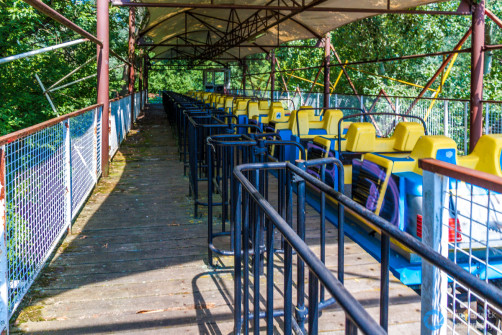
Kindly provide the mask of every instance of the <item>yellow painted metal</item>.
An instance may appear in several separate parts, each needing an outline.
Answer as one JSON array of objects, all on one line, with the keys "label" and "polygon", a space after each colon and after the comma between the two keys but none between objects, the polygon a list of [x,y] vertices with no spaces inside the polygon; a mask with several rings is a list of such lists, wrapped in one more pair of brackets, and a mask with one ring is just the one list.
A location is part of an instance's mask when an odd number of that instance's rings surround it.
[{"label": "yellow painted metal", "polygon": [[[352,67],[348,66],[345,68],[350,69],[359,72],[371,75],[372,76],[380,77],[386,79],[393,81],[394,81],[407,85],[419,88],[424,88],[424,86],[423,86],[409,82],[402,80],[386,76],[372,73],[367,71],[362,70]],[[436,92],[436,90],[430,88],[427,90],[434,92]]]},{"label": "yellow painted metal", "polygon": [[[332,87],[330,92],[332,93],[334,89],[335,89],[339,82],[344,71],[344,70],[342,69],[346,67],[344,65],[343,67],[340,71],[338,76],[335,82]],[[348,62],[348,60],[346,60],[345,63],[346,65]]]},{"label": "yellow painted metal", "polygon": [[[459,54],[458,53],[453,56],[453,57],[450,62],[446,71],[442,77],[441,80],[440,84],[437,90],[435,90],[434,98],[431,103],[424,118],[424,121],[426,121],[436,102],[436,100],[441,92],[442,92],[442,88],[444,85]],[[460,51],[460,47],[456,49]]]},{"label": "yellow painted metal", "polygon": [[[314,83],[314,81],[301,77],[291,74],[286,74],[286,76],[287,76],[299,79],[303,81],[305,81],[310,83]],[[315,82],[316,83],[314,84],[319,86],[324,87],[324,85],[319,83]]]}]

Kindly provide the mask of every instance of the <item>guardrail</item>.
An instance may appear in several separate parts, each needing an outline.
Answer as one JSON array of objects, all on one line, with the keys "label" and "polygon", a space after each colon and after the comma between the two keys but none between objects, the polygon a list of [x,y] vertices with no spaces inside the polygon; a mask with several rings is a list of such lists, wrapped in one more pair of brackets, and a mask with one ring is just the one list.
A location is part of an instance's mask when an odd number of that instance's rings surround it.
[{"label": "guardrail", "polygon": [[[77,216],[101,175],[102,105],[94,105],[89,107],[33,126],[7,135],[0,137],[0,220],[3,227],[0,231],[0,330],[7,330],[9,320],[66,231],[71,227],[72,220]],[[110,136],[120,143],[131,126],[131,106],[126,104],[131,98],[126,97],[111,102],[111,113],[116,116],[110,127],[111,131]],[[133,117],[137,117],[143,105],[138,94],[138,106]]]},{"label": "guardrail", "polygon": [[[389,279],[389,250],[391,237],[423,258],[423,276],[426,283],[422,287],[422,311],[421,334],[439,334],[444,323],[450,320],[450,315],[438,307],[438,287],[446,288],[449,281],[439,279],[438,273],[447,274],[454,284],[462,287],[494,311],[499,311],[502,306],[502,291],[483,278],[479,278],[462,268],[443,254],[444,249],[438,252],[433,244],[429,243],[428,236],[435,221],[429,216],[424,217],[424,241],[420,241],[357,203],[340,192],[290,162],[239,165],[234,171],[237,181],[232,197],[234,201],[233,212],[235,258],[234,317],[236,334],[249,332],[249,323],[252,319],[255,333],[260,330],[260,318],[266,317],[267,334],[272,334],[274,317],[283,315],[285,333],[290,334],[296,320],[300,330],[307,319],[309,334],[316,334],[319,314],[323,301],[319,301],[318,288],[320,282],[339,304],[346,314],[346,333],[355,334],[358,328],[365,334],[386,333],[388,325]],[[382,259],[380,285],[380,326],[364,309],[343,287],[343,252],[338,254],[338,280],[304,241],[305,201],[305,183],[344,207],[363,217],[381,231]],[[274,274],[273,269],[274,229],[284,238],[284,306],[282,310],[274,310]],[[288,204],[286,214],[280,215],[274,208],[263,184],[263,173],[271,170],[282,171],[286,174],[284,186]],[[260,287],[259,259],[265,256],[267,261],[266,278],[266,292],[262,294]],[[341,162],[333,158],[309,161],[300,165],[335,164],[341,167]],[[298,256],[296,264],[298,276],[295,286],[292,278],[293,250]],[[306,295],[304,266],[309,270],[308,305],[303,304]],[[297,194],[297,223],[293,223],[293,186]],[[253,310],[249,309],[250,287],[253,288]],[[338,216],[338,228],[343,227],[344,214]],[[292,291],[296,287],[297,303],[293,304]],[[343,231],[338,236],[338,244],[343,243]],[[444,305],[447,301],[445,293],[439,301]],[[436,212],[428,211],[428,215],[436,215]],[[485,321],[485,327],[494,325]],[[262,312],[261,305],[267,306]],[[250,264],[253,270],[250,277]],[[429,196],[425,190],[427,202]],[[292,229],[297,226],[297,233]]]},{"label": "guardrail", "polygon": [[[464,272],[469,272],[485,282],[490,278],[502,279],[502,178],[486,173],[431,159],[420,160],[420,166],[423,170],[424,190],[424,213],[422,229],[422,241],[455,262],[464,264]],[[426,305],[429,310],[433,310],[448,319],[442,324],[446,330],[441,334],[467,334],[471,333],[494,334],[502,334],[502,312],[500,304],[495,304],[478,292],[474,292],[469,286],[462,283],[454,276],[424,263],[422,267],[423,274],[423,286],[436,288],[426,289],[422,299],[422,310]]]}]

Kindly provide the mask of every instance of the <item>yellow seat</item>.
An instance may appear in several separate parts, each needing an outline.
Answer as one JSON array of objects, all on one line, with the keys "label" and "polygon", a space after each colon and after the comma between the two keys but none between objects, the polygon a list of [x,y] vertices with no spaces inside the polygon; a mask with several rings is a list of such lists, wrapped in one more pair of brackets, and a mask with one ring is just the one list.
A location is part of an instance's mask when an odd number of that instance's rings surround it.
[{"label": "yellow seat", "polygon": [[328,136],[329,135],[338,135],[338,124],[340,120],[343,116],[343,112],[339,110],[333,109],[327,109],[329,110],[325,110],[323,115],[321,128],[325,129]]},{"label": "yellow seat", "polygon": [[202,97],[202,102],[206,104],[209,104],[210,103],[209,99],[210,100],[211,93],[207,92],[203,92]]},{"label": "yellow seat", "polygon": [[255,115],[256,116],[259,116],[260,114],[259,103],[255,101],[249,101],[247,107],[247,113],[248,119],[253,119]]},{"label": "yellow seat", "polygon": [[236,99],[234,102],[234,106],[232,111],[234,115],[238,116],[242,116],[247,115],[247,105],[250,99]]},{"label": "yellow seat", "polygon": [[286,122],[276,123],[275,126],[275,130],[290,129],[293,135],[300,136],[308,135],[309,131],[309,124],[308,111],[303,111],[299,110],[297,111],[292,111],[289,119],[287,123]]},{"label": "yellow seat", "polygon": [[224,95],[217,97],[215,101],[215,109],[224,108],[226,96]]},{"label": "yellow seat", "polygon": [[502,162],[501,158],[502,152],[502,134],[493,134],[491,135],[483,135],[478,141],[472,153],[466,156],[458,157],[458,165],[470,168],[502,177],[502,168],[501,166]]},{"label": "yellow seat", "polygon": [[230,114],[232,111],[234,98],[229,96],[227,96],[224,101],[224,107],[225,112]]},{"label": "yellow seat", "polygon": [[263,124],[267,124],[271,122],[280,122],[284,120],[284,113],[285,111],[282,105],[282,103],[278,102],[274,102],[270,105],[267,116],[259,116],[255,115],[252,119]]}]

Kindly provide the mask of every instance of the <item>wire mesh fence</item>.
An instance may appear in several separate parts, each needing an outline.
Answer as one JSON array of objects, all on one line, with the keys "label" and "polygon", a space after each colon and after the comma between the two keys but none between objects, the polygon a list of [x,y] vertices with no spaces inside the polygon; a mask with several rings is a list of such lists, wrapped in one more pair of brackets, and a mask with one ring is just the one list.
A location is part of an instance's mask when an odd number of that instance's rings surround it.
[{"label": "wire mesh fence", "polygon": [[110,157],[113,157],[117,151],[122,141],[124,140],[125,136],[130,128],[131,106],[131,97],[127,95],[127,97],[117,100],[110,102],[110,135],[109,139],[110,151]]},{"label": "wire mesh fence", "polygon": [[[461,267],[482,280],[497,285],[500,289],[500,281],[502,277],[502,195],[489,188],[485,188],[480,186],[468,176],[458,179],[450,178],[440,173],[435,174],[425,171],[424,178],[430,178],[430,183],[424,182],[424,194],[438,194],[430,213],[438,213],[437,219],[423,224],[429,227],[419,228],[424,231],[424,236],[428,241],[437,241],[435,247]],[[437,285],[431,300],[435,302],[435,306],[429,314],[425,314],[431,328],[447,330],[441,334],[502,334],[502,311],[486,299],[459,282],[454,278],[436,269],[435,279]],[[460,173],[456,173],[454,178],[459,178]],[[425,236],[426,231],[429,236]]]},{"label": "wire mesh fence", "polygon": [[68,171],[65,167],[65,158],[69,149],[65,144],[66,125],[61,123],[44,129],[29,136],[5,145],[5,197],[6,220],[7,282],[8,306],[7,311],[10,315],[18,305],[42,267],[69,223],[66,218],[66,213],[69,205],[65,200],[65,196],[68,189],[66,183]]},{"label": "wire mesh fence", "polygon": [[[102,107],[93,107],[75,113],[58,120],[35,126],[36,129],[27,129],[14,136],[7,135],[0,151],[0,218],[5,220],[3,236],[0,240],[0,297],[3,302],[0,306],[0,328],[5,329],[10,318],[16,309],[62,237],[84,204],[101,174],[102,126]],[[116,116],[111,123],[117,145],[121,142],[131,127],[130,97],[126,97],[112,103],[115,107],[110,112]],[[134,114],[136,118],[143,106],[143,101],[138,96],[138,106]]]}]

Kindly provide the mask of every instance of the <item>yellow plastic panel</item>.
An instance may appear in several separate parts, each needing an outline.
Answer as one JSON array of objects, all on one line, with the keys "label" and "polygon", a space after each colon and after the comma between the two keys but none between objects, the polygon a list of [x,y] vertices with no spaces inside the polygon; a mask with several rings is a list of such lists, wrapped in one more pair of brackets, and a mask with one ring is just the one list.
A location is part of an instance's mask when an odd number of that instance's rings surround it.
[{"label": "yellow plastic panel", "polygon": [[397,151],[412,151],[419,138],[425,134],[423,126],[421,123],[413,122],[400,122],[396,127],[394,133],[392,137],[395,139],[394,148]]},{"label": "yellow plastic panel", "polygon": [[356,123],[352,123],[349,128],[346,136],[347,144],[347,151],[358,152],[370,152],[374,151],[375,146],[375,142],[376,132],[374,126],[370,123],[364,123],[358,122]]}]

